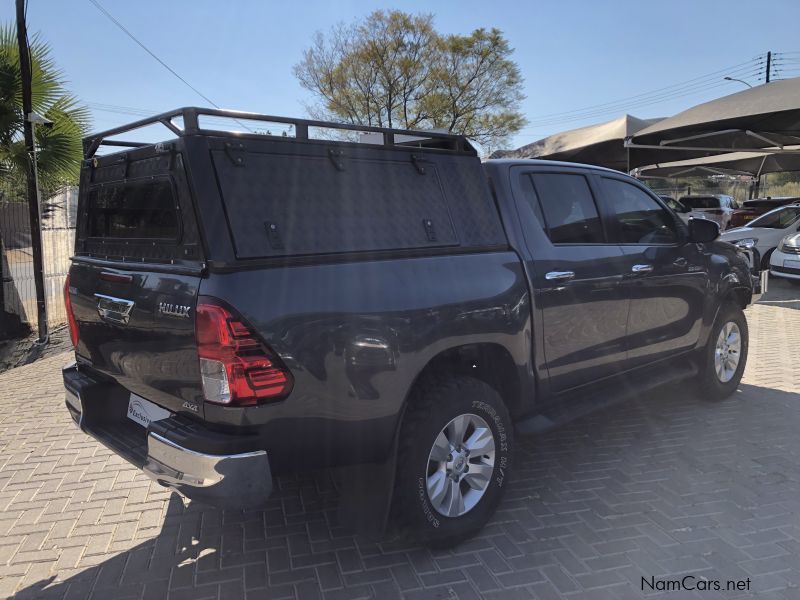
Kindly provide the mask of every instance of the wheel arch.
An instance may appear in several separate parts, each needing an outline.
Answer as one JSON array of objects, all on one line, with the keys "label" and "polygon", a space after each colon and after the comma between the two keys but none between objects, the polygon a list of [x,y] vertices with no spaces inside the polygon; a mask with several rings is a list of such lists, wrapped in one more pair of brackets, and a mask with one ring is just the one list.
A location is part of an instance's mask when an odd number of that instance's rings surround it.
[{"label": "wheel arch", "polygon": [[698,340],[697,349],[703,348],[708,342],[712,327],[716,321],[723,306],[729,303],[733,304],[743,310],[749,305],[752,297],[752,290],[746,286],[737,285],[735,286],[729,286],[718,294],[713,296],[714,300],[711,306],[713,309],[707,312],[704,320],[702,333]]},{"label": "wheel arch", "polygon": [[742,309],[746,308],[750,302],[752,295],[752,289],[742,286],[730,287],[721,298],[721,301],[717,309],[717,315],[723,304],[728,303],[734,303]]},{"label": "wheel arch", "polygon": [[431,358],[417,375],[407,393],[405,404],[407,405],[416,389],[432,378],[447,376],[470,376],[482,381],[498,392],[513,419],[524,411],[525,386],[524,381],[524,369],[515,363],[510,351],[500,344],[491,342],[483,342],[454,346],[440,352]]}]

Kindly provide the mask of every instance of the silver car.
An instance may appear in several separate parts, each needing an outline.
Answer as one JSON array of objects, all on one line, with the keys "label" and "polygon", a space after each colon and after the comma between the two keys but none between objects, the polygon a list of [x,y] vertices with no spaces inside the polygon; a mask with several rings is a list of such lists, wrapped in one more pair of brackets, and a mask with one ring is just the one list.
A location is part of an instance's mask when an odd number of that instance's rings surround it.
[{"label": "silver car", "polygon": [[703,218],[715,221],[720,226],[720,230],[723,231],[728,227],[733,213],[737,206],[735,201],[731,196],[719,194],[720,195],[694,195],[684,196],[680,198],[680,203],[690,209],[689,216],[695,218]]}]

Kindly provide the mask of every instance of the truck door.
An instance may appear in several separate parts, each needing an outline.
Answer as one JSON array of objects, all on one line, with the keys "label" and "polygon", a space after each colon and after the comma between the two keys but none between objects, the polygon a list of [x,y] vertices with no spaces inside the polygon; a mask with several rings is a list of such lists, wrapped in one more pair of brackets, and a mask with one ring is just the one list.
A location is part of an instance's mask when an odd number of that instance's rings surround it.
[{"label": "truck door", "polygon": [[609,238],[621,245],[626,261],[626,287],[631,300],[627,332],[628,360],[632,367],[646,364],[694,348],[699,338],[705,298],[709,292],[707,262],[696,244],[687,243],[683,225],[652,194],[633,182],[610,174],[597,176],[597,182],[609,221]]},{"label": "truck door", "polygon": [[629,303],[623,284],[626,258],[619,246],[608,241],[595,197],[590,174],[579,169],[548,170],[542,167],[512,169],[512,186],[526,244],[526,264],[540,321],[542,348],[552,391],[558,392],[614,374],[626,368],[625,337]]}]

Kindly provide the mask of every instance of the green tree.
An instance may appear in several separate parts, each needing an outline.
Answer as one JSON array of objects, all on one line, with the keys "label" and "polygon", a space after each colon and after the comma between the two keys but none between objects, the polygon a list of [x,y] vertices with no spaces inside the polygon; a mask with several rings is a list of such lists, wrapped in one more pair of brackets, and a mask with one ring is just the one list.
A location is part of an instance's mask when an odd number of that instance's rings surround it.
[{"label": "green tree", "polygon": [[[55,64],[50,46],[37,34],[31,38],[30,48],[32,68],[32,109],[53,122],[52,128],[36,127],[36,143],[40,186],[44,195],[48,195],[62,186],[77,183],[82,155],[81,138],[89,123],[89,111],[78,102],[66,89],[66,83],[63,73]],[[0,24],[0,181],[10,182],[13,187],[23,189],[27,160],[23,134],[22,81],[15,24]]]},{"label": "green tree", "polygon": [[432,15],[413,15],[399,11],[379,11],[372,13],[361,22],[333,27],[328,34],[318,33],[294,70],[301,85],[313,93],[317,103],[308,108],[312,116],[363,125],[415,129],[438,128],[468,136],[489,150],[503,144],[526,123],[518,108],[522,98],[522,78],[518,67],[511,57],[513,50],[498,29],[478,29],[467,35],[442,35],[435,30]]}]

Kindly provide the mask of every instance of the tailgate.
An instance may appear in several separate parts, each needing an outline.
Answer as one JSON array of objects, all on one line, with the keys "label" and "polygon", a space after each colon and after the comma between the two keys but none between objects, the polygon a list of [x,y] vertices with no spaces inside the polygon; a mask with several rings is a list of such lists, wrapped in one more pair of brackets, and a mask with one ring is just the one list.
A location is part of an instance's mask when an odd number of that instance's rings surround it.
[{"label": "tailgate", "polygon": [[182,146],[177,143],[146,147],[84,161],[81,174],[76,251],[69,277],[69,293],[78,331],[77,355],[79,363],[88,364],[98,373],[113,379],[133,393],[175,412],[185,412],[199,416],[203,415],[202,388],[194,333],[195,309],[204,260],[194,203],[184,169]]},{"label": "tailgate", "polygon": [[77,261],[70,270],[69,291],[79,332],[79,340],[76,352],[83,363],[89,363],[94,370],[115,380],[130,391],[172,411],[202,416],[202,391],[194,328],[194,313],[200,278],[195,276],[144,271],[125,271]]}]

